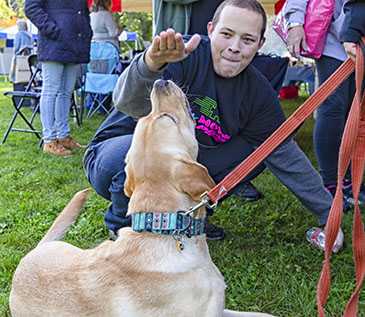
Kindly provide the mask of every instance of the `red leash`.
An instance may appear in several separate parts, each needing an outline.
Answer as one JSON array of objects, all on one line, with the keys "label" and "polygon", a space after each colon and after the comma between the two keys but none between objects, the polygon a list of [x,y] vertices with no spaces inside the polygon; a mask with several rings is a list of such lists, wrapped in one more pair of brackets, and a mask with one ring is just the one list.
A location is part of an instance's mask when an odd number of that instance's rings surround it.
[{"label": "red leash", "polygon": [[228,191],[234,187],[258,165],[297,128],[300,124],[304,122],[319,105],[354,71],[354,63],[351,59],[347,59],[328,79],[313,94],[266,140],[249,156],[219,183],[206,194],[210,200],[214,203],[226,195]]},{"label": "red leash", "polygon": [[[358,298],[365,274],[365,238],[364,227],[358,204],[358,197],[363,176],[364,171],[365,153],[365,93],[361,92],[364,79],[364,55],[359,44],[357,45],[356,72],[356,92],[346,124],[341,144],[339,155],[338,178],[337,188],[334,200],[331,209],[326,227],[325,254],[325,261],[321,276],[318,284],[317,293],[318,312],[319,316],[325,316],[323,309],[329,294],[331,282],[330,281],[330,267],[329,260],[334,243],[341,223],[343,206],[342,181],[351,160],[352,168],[352,182],[355,204],[353,228],[353,250],[355,263],[357,287],[347,304],[344,314],[345,317],[353,317],[357,316],[358,306]],[[363,43],[365,44],[365,38],[362,38]]]},{"label": "red leash", "polygon": [[[330,291],[330,270],[329,259],[341,222],[343,209],[342,181],[351,159],[352,165],[352,182],[355,204],[353,238],[353,245],[356,273],[357,286],[348,303],[344,313],[344,317],[356,317],[358,308],[358,298],[365,274],[365,237],[364,228],[358,204],[358,196],[363,176],[365,156],[365,93],[361,96],[362,83],[364,76],[364,57],[361,47],[357,44],[356,81],[356,93],[344,132],[339,155],[338,180],[337,190],[326,226],[325,261],[323,269],[318,285],[317,293],[318,313],[320,317],[325,316],[323,309]],[[213,203],[217,204],[219,199],[225,196],[229,190],[235,186],[253,169],[258,165],[290,135],[303,121],[307,119],[314,110],[353,72],[355,65],[351,59],[347,59],[321,86],[313,95],[309,98],[264,142],[249,156],[217,185],[205,194]]]}]

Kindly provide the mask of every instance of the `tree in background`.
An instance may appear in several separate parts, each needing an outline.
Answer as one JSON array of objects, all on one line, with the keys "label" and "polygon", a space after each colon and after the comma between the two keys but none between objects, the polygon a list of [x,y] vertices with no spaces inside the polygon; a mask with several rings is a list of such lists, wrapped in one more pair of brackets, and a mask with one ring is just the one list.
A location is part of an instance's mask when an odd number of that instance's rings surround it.
[{"label": "tree in background", "polygon": [[128,31],[137,32],[144,40],[148,41],[152,41],[152,13],[148,13],[124,12],[113,12],[113,15],[119,26],[126,25],[126,30]]},{"label": "tree in background", "polygon": [[20,18],[24,17],[24,7],[23,5],[19,13],[13,9],[13,6],[12,6],[10,1],[2,0],[0,0],[0,18],[1,16],[0,23],[0,28],[5,28],[16,24],[17,19]]}]

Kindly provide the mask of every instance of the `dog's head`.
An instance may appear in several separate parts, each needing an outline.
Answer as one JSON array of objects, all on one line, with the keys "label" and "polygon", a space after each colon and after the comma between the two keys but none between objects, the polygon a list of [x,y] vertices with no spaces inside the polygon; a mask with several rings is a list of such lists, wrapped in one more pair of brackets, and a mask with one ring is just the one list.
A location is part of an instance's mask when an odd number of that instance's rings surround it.
[{"label": "dog's head", "polygon": [[[195,121],[190,112],[190,108],[187,98],[180,88],[171,81],[157,80],[154,84],[151,94],[152,112],[139,120],[133,136],[132,144],[126,158],[126,168],[127,178],[125,182],[125,194],[131,198],[129,206],[129,213],[141,211],[157,211],[155,209],[176,211],[175,208],[186,208],[187,201],[200,201],[200,195],[214,186],[214,182],[209,175],[205,167],[197,163],[198,146],[195,136]],[[189,195],[189,200],[185,197]]]},{"label": "dog's head", "polygon": [[152,111],[151,112],[152,115],[163,116],[168,116],[172,120],[178,125],[183,125],[187,128],[194,134],[195,120],[192,115],[190,111],[190,106],[187,98],[181,89],[175,84],[169,80],[164,80],[160,79],[160,80],[155,81],[151,94]]}]

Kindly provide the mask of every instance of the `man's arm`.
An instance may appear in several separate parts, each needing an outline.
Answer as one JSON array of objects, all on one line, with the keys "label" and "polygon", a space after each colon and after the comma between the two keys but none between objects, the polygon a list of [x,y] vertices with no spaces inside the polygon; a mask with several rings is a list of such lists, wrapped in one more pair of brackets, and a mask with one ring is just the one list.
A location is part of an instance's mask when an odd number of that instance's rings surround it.
[{"label": "man's arm", "polygon": [[281,145],[263,161],[265,164],[276,177],[300,200],[302,204],[316,216],[320,225],[325,225],[327,220],[333,199],[330,193],[324,188],[322,179],[319,174],[314,168],[306,156],[298,146],[294,140],[291,139]]},{"label": "man's arm", "polygon": [[136,56],[129,67],[123,72],[118,81],[113,94],[114,105],[118,110],[126,113],[133,117],[140,117],[148,114],[151,108],[149,100],[149,95],[155,80],[161,78],[163,70],[166,68],[168,63],[180,61],[188,57],[191,52],[196,49],[199,44],[201,39],[199,35],[195,35],[185,44],[181,34],[175,32],[171,28],[166,31],[162,31],[160,35],[155,37],[150,47],[143,54]]},{"label": "man's arm", "polygon": [[113,101],[116,109],[129,115],[135,118],[143,117],[149,113],[151,109],[151,104],[149,100],[152,87],[154,81],[162,77],[163,70],[153,71],[148,68],[144,61],[144,57],[145,53],[136,56],[128,67],[123,72],[119,78],[113,93]]}]

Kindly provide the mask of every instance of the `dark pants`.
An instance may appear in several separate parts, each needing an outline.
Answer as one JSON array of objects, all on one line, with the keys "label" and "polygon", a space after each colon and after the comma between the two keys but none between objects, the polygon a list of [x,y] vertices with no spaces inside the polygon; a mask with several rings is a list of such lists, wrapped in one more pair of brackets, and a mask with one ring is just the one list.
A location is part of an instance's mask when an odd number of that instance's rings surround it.
[{"label": "dark pants", "polygon": [[[319,166],[320,173],[324,182],[325,186],[331,185],[337,183],[337,171],[339,150],[346,120],[351,106],[355,91],[355,86],[354,73],[346,79],[334,93],[323,102],[319,108],[314,130],[314,147]],[[316,64],[319,78],[320,85],[329,78],[342,63],[342,61],[323,55],[320,59],[316,60]]]},{"label": "dark pants", "polygon": [[[90,183],[97,193],[112,203],[105,214],[104,218],[107,228],[116,231],[122,227],[129,226],[131,222],[126,216],[129,199],[124,194],[124,183],[126,178],[124,161],[132,140],[132,134],[112,137],[89,147],[85,153],[84,160],[84,168]],[[198,161],[205,166],[216,183],[220,182],[225,176],[248,156],[254,151],[253,147],[246,142],[242,137],[238,136],[233,138],[228,142],[220,144],[219,146],[206,148],[201,148],[199,152]],[[262,164],[255,169],[239,184],[229,192],[226,198],[238,190],[242,184],[256,177],[264,170],[265,166]],[[125,131],[129,131],[131,127],[125,127]],[[212,215],[212,210],[207,212]]]}]

